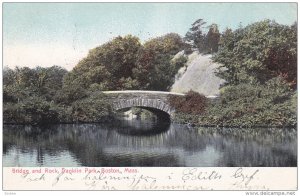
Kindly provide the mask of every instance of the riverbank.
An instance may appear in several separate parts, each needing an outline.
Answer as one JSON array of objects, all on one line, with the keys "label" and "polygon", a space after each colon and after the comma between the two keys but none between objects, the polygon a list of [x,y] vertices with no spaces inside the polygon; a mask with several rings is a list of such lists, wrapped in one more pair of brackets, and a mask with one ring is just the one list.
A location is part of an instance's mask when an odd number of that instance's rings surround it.
[{"label": "riverbank", "polygon": [[297,128],[297,124],[291,125],[292,124],[277,125],[272,123],[268,124],[264,123],[258,123],[260,124],[250,122],[241,124],[237,124],[232,122],[220,122],[218,123],[210,121],[210,123],[208,119],[212,119],[214,117],[208,116],[196,115],[180,114],[176,114],[172,122],[180,124],[184,124],[189,126],[192,127],[215,127],[234,128]]},{"label": "riverbank", "polygon": [[[178,114],[176,114],[176,115],[170,122],[189,126],[187,127],[196,128],[204,128],[208,127],[215,128],[292,128],[296,129],[298,125],[283,125],[261,124],[257,124],[253,125],[249,124],[248,125],[242,124],[238,125],[238,124],[223,123],[217,124],[210,123],[212,124],[210,124],[205,121],[201,121],[202,119],[206,117],[196,115]],[[121,120],[116,117],[114,117],[110,116],[100,121],[73,121],[47,122],[43,123],[39,122],[3,122],[4,125],[23,125],[40,126],[46,125],[67,124],[108,124],[113,124],[119,120]],[[148,119],[143,118],[142,120],[146,120]],[[149,119],[149,120],[153,120],[153,118]],[[131,120],[129,119],[125,119],[129,121]]]}]

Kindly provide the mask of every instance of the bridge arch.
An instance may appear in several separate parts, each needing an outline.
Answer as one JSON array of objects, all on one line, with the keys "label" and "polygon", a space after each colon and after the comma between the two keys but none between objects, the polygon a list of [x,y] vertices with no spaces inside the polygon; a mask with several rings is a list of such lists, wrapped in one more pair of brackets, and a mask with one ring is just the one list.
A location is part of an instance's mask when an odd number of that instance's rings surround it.
[{"label": "bridge arch", "polygon": [[106,91],[102,92],[108,95],[109,95],[113,110],[117,111],[120,110],[128,108],[137,107],[146,109],[150,110],[159,111],[167,114],[171,120],[173,118],[175,113],[175,109],[170,106],[168,98],[169,95],[184,96],[184,94],[178,93],[169,92],[155,91],[130,90],[125,90],[127,91]]},{"label": "bridge arch", "polygon": [[120,110],[122,109],[136,107],[147,108],[151,109],[151,108],[155,109],[160,110],[170,115],[172,115],[172,114],[174,111],[169,104],[164,101],[160,99],[156,99],[140,98],[133,98],[131,99],[124,99],[118,100],[113,102],[113,109],[116,110]]}]

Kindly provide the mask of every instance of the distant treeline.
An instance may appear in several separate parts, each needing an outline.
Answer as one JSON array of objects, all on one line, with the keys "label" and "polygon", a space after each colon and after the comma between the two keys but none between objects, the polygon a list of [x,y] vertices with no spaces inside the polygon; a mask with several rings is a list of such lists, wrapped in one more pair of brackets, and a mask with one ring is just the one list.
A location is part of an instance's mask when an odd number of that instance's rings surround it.
[{"label": "distant treeline", "polygon": [[[46,123],[77,122],[98,122],[111,119],[114,115],[101,90],[126,90],[135,89],[169,91],[174,82],[176,73],[187,61],[187,55],[196,50],[203,54],[212,53],[214,61],[222,65],[215,74],[227,82],[221,87],[221,94],[218,100],[211,103],[201,95],[192,92],[183,100],[172,100],[174,107],[179,107],[176,121],[185,122],[192,122],[199,125],[241,126],[271,125],[282,126],[296,126],[296,106],[297,95],[296,91],[297,77],[297,25],[288,26],[267,20],[233,30],[227,29],[220,33],[216,24],[207,25],[203,20],[199,19],[193,23],[185,37],[180,37],[177,33],[172,33],[149,40],[142,44],[138,37],[128,35],[123,37],[119,36],[108,42],[90,50],[88,56],[83,59],[69,72],[58,66],[47,68],[38,67],[31,69],[27,67],[11,69],[6,67],[3,71],[3,105],[4,123],[29,123],[33,124]],[[184,51],[184,55],[177,55],[179,51]]]}]

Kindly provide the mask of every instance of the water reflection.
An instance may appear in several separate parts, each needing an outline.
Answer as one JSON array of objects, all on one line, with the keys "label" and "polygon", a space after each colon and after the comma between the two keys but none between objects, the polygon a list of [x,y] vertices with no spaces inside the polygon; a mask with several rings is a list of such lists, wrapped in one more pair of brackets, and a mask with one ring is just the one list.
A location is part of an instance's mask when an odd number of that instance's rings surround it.
[{"label": "water reflection", "polygon": [[[130,135],[151,136],[165,132],[167,132],[170,128],[170,123],[168,122],[157,122],[156,120],[150,121],[152,120],[142,120],[132,119],[130,120],[120,120],[115,122],[114,125],[113,125],[109,127],[115,130],[120,134],[129,135]],[[117,130],[116,128],[117,125]]]},{"label": "water reflection", "polygon": [[4,126],[3,137],[3,166],[88,166],[92,167],[109,166],[148,166],[165,167],[163,166],[175,167],[180,166],[211,167],[215,166],[219,167],[243,166],[247,167],[254,166],[280,167],[297,166],[297,142],[296,130],[292,129],[225,129],[207,128],[191,129],[183,125],[158,123],[142,121],[124,121],[112,124],[72,124],[54,125],[46,127],[40,127],[8,125]]}]

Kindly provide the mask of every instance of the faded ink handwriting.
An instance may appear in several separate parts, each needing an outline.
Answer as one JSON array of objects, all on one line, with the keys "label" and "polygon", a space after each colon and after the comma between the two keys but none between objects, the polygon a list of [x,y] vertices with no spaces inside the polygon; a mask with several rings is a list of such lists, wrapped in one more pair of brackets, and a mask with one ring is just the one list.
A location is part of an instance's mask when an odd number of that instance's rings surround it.
[{"label": "faded ink handwriting", "polygon": [[58,182],[63,181],[72,181],[76,180],[72,177],[72,174],[66,174],[63,172],[62,172],[58,174],[53,181],[52,186],[58,185],[57,184]]},{"label": "faded ink handwriting", "polygon": [[[89,188],[95,188],[99,183],[97,182],[102,181],[106,181],[104,182],[113,181],[125,181],[127,185],[130,189],[137,189],[141,183],[151,184],[154,185],[156,181],[156,178],[151,176],[141,174],[123,175],[108,175],[104,173],[99,173],[95,174],[90,172],[89,173],[85,175],[82,179]],[[102,182],[101,185],[103,184]]]},{"label": "faded ink handwriting", "polygon": [[28,173],[24,173],[26,174],[23,174],[20,176],[28,182],[34,182],[41,181],[45,181],[45,174],[41,174],[37,176],[36,175],[32,175]]},{"label": "faded ink handwriting", "polygon": [[238,168],[234,173],[232,177],[235,179],[235,183],[234,181],[233,185],[244,185],[246,187],[250,185],[250,184],[257,175],[259,171],[257,168],[255,171],[254,171],[250,169],[246,171],[242,168]]},{"label": "faded ink handwriting", "polygon": [[196,168],[189,168],[184,170],[183,169],[182,179],[183,181],[194,180],[220,180],[222,177],[223,176],[216,171],[215,170],[211,171],[202,171]]},{"label": "faded ink handwriting", "polygon": [[267,190],[269,187],[264,184],[259,182],[264,175],[256,168],[232,168],[230,172],[225,172],[221,169],[189,168],[184,168],[176,172],[166,172],[164,176],[160,173],[130,173],[126,174],[114,173],[112,174],[100,172],[93,172],[90,169],[88,173],[69,173],[61,171],[60,173],[24,173],[19,175],[22,183],[27,183],[42,182],[55,189],[59,189],[65,185],[70,185],[70,183],[77,182],[75,183],[83,186],[85,190],[162,190],[212,190],[220,184],[227,184],[229,189],[236,190]]}]

